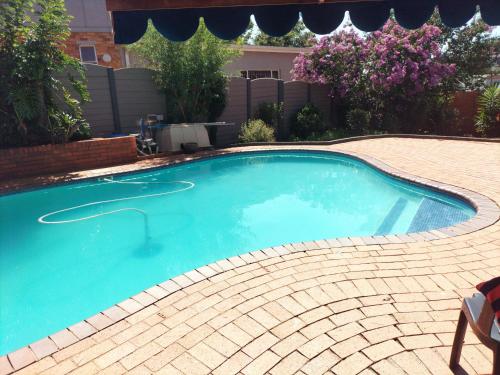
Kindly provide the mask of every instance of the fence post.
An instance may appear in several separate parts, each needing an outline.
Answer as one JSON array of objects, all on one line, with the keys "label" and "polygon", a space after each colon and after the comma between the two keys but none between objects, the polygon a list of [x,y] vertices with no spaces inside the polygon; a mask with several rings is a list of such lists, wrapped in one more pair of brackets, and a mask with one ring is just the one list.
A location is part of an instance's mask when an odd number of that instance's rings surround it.
[{"label": "fence post", "polygon": [[278,120],[278,140],[285,140],[288,138],[289,134],[286,124],[287,120],[283,118],[284,114],[284,81],[282,80],[277,80],[277,103],[279,107],[283,112],[282,111],[282,116],[279,116]]},{"label": "fence post", "polygon": [[121,133],[121,126],[117,95],[114,68],[108,68],[107,71],[108,81],[110,94],[112,111],[113,117],[113,125],[115,133]]},{"label": "fence post", "polygon": [[284,81],[282,80],[277,80],[277,102],[280,103],[284,102]]},{"label": "fence post", "polygon": [[246,81],[246,102],[247,106],[246,111],[247,109],[246,118],[247,122],[249,121],[252,115],[251,113],[252,109],[251,94],[251,80],[247,78]]}]

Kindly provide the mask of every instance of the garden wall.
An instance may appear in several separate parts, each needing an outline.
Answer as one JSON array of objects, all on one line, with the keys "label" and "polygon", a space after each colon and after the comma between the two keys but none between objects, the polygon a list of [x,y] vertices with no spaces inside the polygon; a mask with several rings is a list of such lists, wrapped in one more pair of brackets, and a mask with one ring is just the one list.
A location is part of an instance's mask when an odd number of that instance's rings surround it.
[{"label": "garden wall", "polygon": [[458,92],[456,93],[453,101],[453,105],[460,113],[462,120],[461,126],[464,134],[475,134],[475,117],[478,109],[477,102],[479,94],[478,92],[470,91],[468,92]]},{"label": "garden wall", "polygon": [[281,136],[286,139],[290,132],[290,123],[292,118],[304,105],[306,103],[310,101],[311,88],[310,85],[304,82],[296,81],[293,81],[284,83],[283,102],[283,108],[285,125],[283,130]]},{"label": "garden wall", "polygon": [[86,65],[87,87],[92,100],[92,101],[83,106],[83,112],[85,117],[91,125],[92,133],[93,136],[99,136],[108,135],[113,132],[113,125],[114,121],[113,117],[110,86],[109,87],[110,81],[107,74],[112,73],[112,69],[108,69],[97,65]]},{"label": "garden wall", "polygon": [[154,84],[151,71],[147,69],[136,68],[132,69],[122,69],[116,70],[114,74],[120,123],[121,133],[138,133],[137,120],[142,117],[145,118],[147,114],[164,114],[166,111],[166,102],[163,94],[157,90]]},{"label": "garden wall", "polygon": [[101,139],[95,139],[64,144],[4,149],[0,149],[0,179],[23,177],[91,169],[129,163],[137,160],[137,154],[135,138],[131,136]]},{"label": "garden wall", "polygon": [[85,117],[90,124],[93,137],[104,137],[114,134],[123,134],[138,133],[137,119],[144,118],[149,114],[164,114],[166,105],[163,94],[155,88],[151,70],[139,68],[115,70],[111,68],[89,64],[85,64],[87,83],[91,101],[82,106]]},{"label": "garden wall", "polygon": [[[84,115],[91,125],[92,135],[96,137],[104,137],[114,134],[129,134],[138,132],[137,120],[151,114],[166,114],[166,102],[163,94],[155,88],[151,70],[140,68],[114,69],[96,65],[85,64],[87,75],[88,86],[91,102],[83,105]],[[278,137],[282,139],[288,136],[291,116],[306,103],[310,101],[320,108],[329,123],[332,109],[327,87],[312,85],[302,82],[285,82],[275,79],[259,79],[251,81],[244,78],[234,77],[229,80],[227,102],[226,108],[218,120],[236,124],[230,127],[219,127],[216,146],[221,147],[237,142],[241,125],[253,116],[256,108],[263,102],[284,103],[284,121],[279,131]]]},{"label": "garden wall", "polygon": [[[85,118],[90,122],[93,137],[105,137],[114,134],[128,134],[138,132],[137,120],[151,114],[166,114],[166,103],[164,94],[157,90],[150,70],[141,68],[113,69],[95,65],[86,65],[89,92],[92,100],[83,106]],[[286,82],[271,78],[252,80],[236,77],[229,79],[227,102],[224,112],[218,120],[236,124],[232,126],[218,128],[217,142],[216,146],[221,147],[237,142],[241,124],[252,118],[257,107],[263,102],[275,103],[283,102],[284,120],[277,132],[278,139],[286,139],[290,134],[290,119],[303,105],[310,102],[320,109],[327,124],[331,127],[335,127],[335,108],[329,96],[329,86],[295,81]],[[460,112],[463,119],[462,123],[463,133],[474,134],[474,118],[477,108],[477,92],[458,92],[455,98],[454,105]],[[454,129],[450,129],[450,134],[454,134]]]},{"label": "garden wall", "polygon": [[218,121],[234,123],[234,126],[220,127],[217,130],[217,146],[220,147],[234,143],[237,141],[239,132],[243,123],[246,122],[250,114],[250,109],[248,106],[248,95],[250,88],[250,81],[244,78],[239,78],[235,77],[230,80],[228,86],[227,105]]}]

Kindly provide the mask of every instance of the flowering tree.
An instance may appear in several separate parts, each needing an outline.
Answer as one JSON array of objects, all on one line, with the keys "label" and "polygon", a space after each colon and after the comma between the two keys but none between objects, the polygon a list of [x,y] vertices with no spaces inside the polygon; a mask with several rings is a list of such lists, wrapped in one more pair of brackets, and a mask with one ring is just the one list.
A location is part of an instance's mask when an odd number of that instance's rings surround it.
[{"label": "flowering tree", "polygon": [[407,113],[410,105],[415,108],[441,89],[443,81],[455,73],[455,65],[442,62],[439,40],[441,32],[437,26],[425,25],[417,30],[407,30],[401,27],[393,20],[389,20],[381,31],[376,31],[364,39],[353,31],[343,31],[335,35],[322,38],[309,55],[302,54],[295,60],[293,75],[295,79],[331,85],[331,96],[337,103],[352,108],[363,109],[371,113],[372,118],[381,122],[391,117],[398,117],[401,121],[401,115]]},{"label": "flowering tree", "polygon": [[321,38],[319,42],[314,46],[311,54],[301,54],[295,59],[292,74],[294,79],[315,83],[327,84],[331,85],[331,96],[338,102],[349,97],[354,99],[356,95],[365,84],[366,78],[363,73],[363,64],[367,56],[368,50],[366,41],[353,31],[342,31],[334,35]]},{"label": "flowering tree", "polygon": [[455,73],[455,65],[440,62],[441,53],[440,44],[438,43],[441,32],[437,26],[425,25],[421,28],[413,31],[409,31],[401,27],[394,21],[390,20],[381,31],[377,31],[370,35],[367,41],[367,68],[364,73],[368,74],[374,90],[387,94],[400,95],[406,98],[415,96],[420,93],[437,87],[442,81]]}]

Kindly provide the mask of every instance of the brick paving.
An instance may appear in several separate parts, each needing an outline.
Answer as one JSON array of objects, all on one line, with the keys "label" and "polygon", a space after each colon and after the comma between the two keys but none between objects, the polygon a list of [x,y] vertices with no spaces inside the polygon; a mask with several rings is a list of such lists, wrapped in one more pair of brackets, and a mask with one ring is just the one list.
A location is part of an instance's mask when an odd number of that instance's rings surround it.
[{"label": "brick paving", "polygon": [[[462,298],[471,294],[478,282],[500,275],[500,225],[499,221],[483,229],[452,237],[447,236],[377,239],[344,239],[287,245],[255,252],[212,264],[154,287],[119,305],[30,347],[0,358],[0,375],[20,367],[18,374],[91,374],[98,373],[121,374],[238,374],[451,374],[447,364]],[[377,159],[398,170],[480,193],[500,205],[500,143],[384,138],[335,145],[306,148],[353,152]],[[492,367],[492,354],[468,330],[461,363],[467,374],[489,374]],[[38,180],[36,183],[144,168],[165,163],[165,159],[153,159],[126,166]],[[30,180],[6,183],[8,189],[25,186]]]}]

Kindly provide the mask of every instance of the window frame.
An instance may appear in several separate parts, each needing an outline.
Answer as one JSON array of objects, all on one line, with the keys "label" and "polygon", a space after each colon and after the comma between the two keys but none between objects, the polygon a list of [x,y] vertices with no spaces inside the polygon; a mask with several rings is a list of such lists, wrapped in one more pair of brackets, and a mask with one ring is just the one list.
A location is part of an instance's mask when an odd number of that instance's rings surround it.
[{"label": "window frame", "polygon": [[[249,70],[240,70],[240,75],[242,78],[251,79],[249,80],[262,79],[270,78],[273,79],[281,79],[280,76],[280,70],[278,69],[251,69]],[[271,75],[268,77],[251,78],[251,72],[263,72],[268,73]]]},{"label": "window frame", "polygon": [[[82,63],[98,65],[98,59],[96,47],[94,43],[90,43],[86,42],[88,43],[79,43],[78,48],[79,48],[80,60]],[[84,61],[83,59],[82,52],[82,48],[93,48],[95,59],[96,60],[90,61]]]}]

